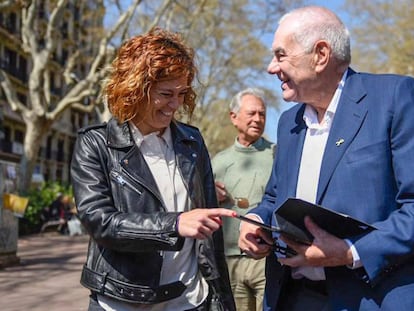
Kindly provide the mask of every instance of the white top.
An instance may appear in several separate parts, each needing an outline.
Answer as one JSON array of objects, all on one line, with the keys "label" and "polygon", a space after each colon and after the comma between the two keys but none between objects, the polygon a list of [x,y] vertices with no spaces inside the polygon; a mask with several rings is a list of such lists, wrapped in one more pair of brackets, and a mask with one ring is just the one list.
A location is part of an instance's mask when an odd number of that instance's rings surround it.
[{"label": "white top", "polygon": [[[181,251],[174,252],[168,251],[163,252],[163,265],[161,270],[160,285],[167,284],[178,280],[182,281],[187,288],[185,292],[180,296],[172,300],[161,303],[150,305],[124,303],[98,294],[98,301],[101,307],[108,311],[162,311],[166,310],[173,311],[180,311],[193,308],[201,304],[206,298],[208,294],[208,285],[199,273],[194,243],[194,239],[186,238],[184,245]],[[129,124],[136,144],[140,149],[147,163],[156,182],[166,208],[168,212],[180,212],[189,211],[191,202],[179,171],[176,166],[175,151],[174,153],[170,128],[168,126],[162,136],[158,136],[159,132],[156,132],[143,136],[137,127],[131,121]]]},{"label": "white top", "polygon": [[[312,203],[316,203],[316,199],[318,187],[320,170],[326,144],[342,90],[347,72],[345,72],[325,113],[320,124],[317,113],[315,109],[307,104],[305,110],[303,117],[307,127],[300,165],[296,193],[296,197]],[[323,267],[298,267],[292,269],[292,278],[296,278],[306,277],[312,280],[322,280],[326,279]]]}]

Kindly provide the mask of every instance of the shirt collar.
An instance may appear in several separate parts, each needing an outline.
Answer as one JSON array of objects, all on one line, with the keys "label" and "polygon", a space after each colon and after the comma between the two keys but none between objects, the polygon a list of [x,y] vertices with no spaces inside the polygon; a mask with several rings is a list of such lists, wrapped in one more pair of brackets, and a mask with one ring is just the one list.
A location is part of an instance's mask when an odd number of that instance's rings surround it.
[{"label": "shirt collar", "polygon": [[236,137],[235,140],[235,146],[237,149],[248,150],[256,150],[260,148],[263,144],[263,137],[259,137],[255,142],[248,146],[245,146],[241,144],[238,140],[238,137]]},{"label": "shirt collar", "polygon": [[[141,147],[142,142],[147,139],[154,136],[158,136],[160,132],[160,131],[153,132],[149,134],[145,135],[143,135],[133,122],[129,122],[133,138],[135,142],[138,147]],[[167,127],[164,131],[164,133],[158,138],[161,138],[165,143],[169,149],[172,149],[172,138],[171,131],[170,127]]]},{"label": "shirt collar", "polygon": [[306,105],[304,113],[303,118],[308,128],[319,130],[317,129],[330,129],[334,116],[336,112],[340,97],[342,93],[343,88],[345,84],[345,81],[348,70],[346,70],[343,75],[341,79],[329,105],[325,113],[322,124],[319,123],[316,111],[314,108],[309,105]]}]

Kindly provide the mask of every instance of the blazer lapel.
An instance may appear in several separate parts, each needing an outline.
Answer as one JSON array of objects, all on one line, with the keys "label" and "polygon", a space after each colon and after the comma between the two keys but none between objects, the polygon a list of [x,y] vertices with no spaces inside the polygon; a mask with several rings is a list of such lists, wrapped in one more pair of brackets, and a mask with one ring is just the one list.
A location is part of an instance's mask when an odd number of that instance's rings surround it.
[{"label": "blazer lapel", "polygon": [[303,115],[305,108],[303,104],[297,112],[295,120],[295,127],[291,129],[290,134],[291,134],[288,139],[288,152],[289,156],[287,166],[288,164],[288,171],[289,173],[287,177],[288,185],[287,189],[289,193],[287,193],[287,197],[295,197],[296,193],[297,183],[299,171],[302,152],[305,137],[306,133],[306,125],[303,119]]},{"label": "blazer lapel", "polygon": [[367,110],[360,101],[365,97],[366,93],[362,86],[359,76],[351,70],[344,87],[337,109],[324,152],[320,174],[316,202],[320,203],[322,199],[334,171],[345,152],[358,132],[366,116]]}]

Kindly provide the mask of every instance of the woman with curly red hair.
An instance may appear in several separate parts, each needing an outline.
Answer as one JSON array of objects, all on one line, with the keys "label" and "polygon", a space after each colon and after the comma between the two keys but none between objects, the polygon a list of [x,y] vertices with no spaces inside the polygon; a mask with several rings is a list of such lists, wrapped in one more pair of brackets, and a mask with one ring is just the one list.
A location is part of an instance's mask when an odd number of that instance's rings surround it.
[{"label": "woman with curly red hair", "polygon": [[90,126],[79,131],[71,166],[72,181],[79,218],[91,237],[87,259],[82,274],[81,283],[91,291],[89,310],[168,310],[172,311],[195,310],[235,310],[234,302],[229,283],[227,267],[224,259],[221,216],[234,216],[230,210],[218,208],[210,160],[204,141],[198,129],[178,121],[173,117],[178,110],[188,113],[190,117],[195,107],[195,94],[192,85],[197,73],[194,61],[194,51],[186,45],[178,34],[157,28],[144,35],[133,37],[121,46],[113,63],[104,93],[112,117],[107,123]]}]

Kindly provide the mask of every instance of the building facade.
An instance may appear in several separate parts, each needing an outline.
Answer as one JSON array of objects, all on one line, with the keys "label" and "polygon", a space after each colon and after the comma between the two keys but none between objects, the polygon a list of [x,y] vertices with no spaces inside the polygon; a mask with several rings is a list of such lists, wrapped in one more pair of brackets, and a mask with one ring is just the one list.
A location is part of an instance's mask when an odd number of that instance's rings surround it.
[{"label": "building facade", "polygon": [[[37,163],[33,173],[32,182],[37,183],[45,181],[55,181],[66,183],[70,182],[69,169],[69,164],[76,135],[76,131],[81,127],[97,121],[97,116],[72,109],[67,109],[60,118],[54,122],[52,129],[43,140],[39,142],[40,146]],[[23,52],[21,33],[22,21],[19,10],[11,8],[0,12],[0,67],[8,76],[17,92],[17,96],[24,105],[30,105],[30,99],[28,95],[28,84],[29,74],[32,68],[31,59]],[[80,36],[87,37],[88,29],[91,29],[91,21],[81,17],[85,11],[91,8],[87,6],[93,1],[79,1],[73,0],[68,2],[59,30],[56,50],[50,62],[50,94],[51,102],[56,101],[66,92],[68,87],[62,74],[62,69],[69,56],[82,42]],[[1,167],[0,176],[3,180],[4,192],[13,192],[20,160],[23,153],[23,144],[25,133],[25,124],[20,115],[14,112],[8,104],[4,93],[0,86],[0,159]],[[37,12],[39,21],[48,18],[48,5],[49,1],[45,0]],[[83,71],[87,69],[80,64],[76,68],[76,75],[81,76]],[[94,19],[95,27],[103,21]],[[92,39],[86,44],[91,44]],[[39,29],[43,29],[40,24]]]}]

